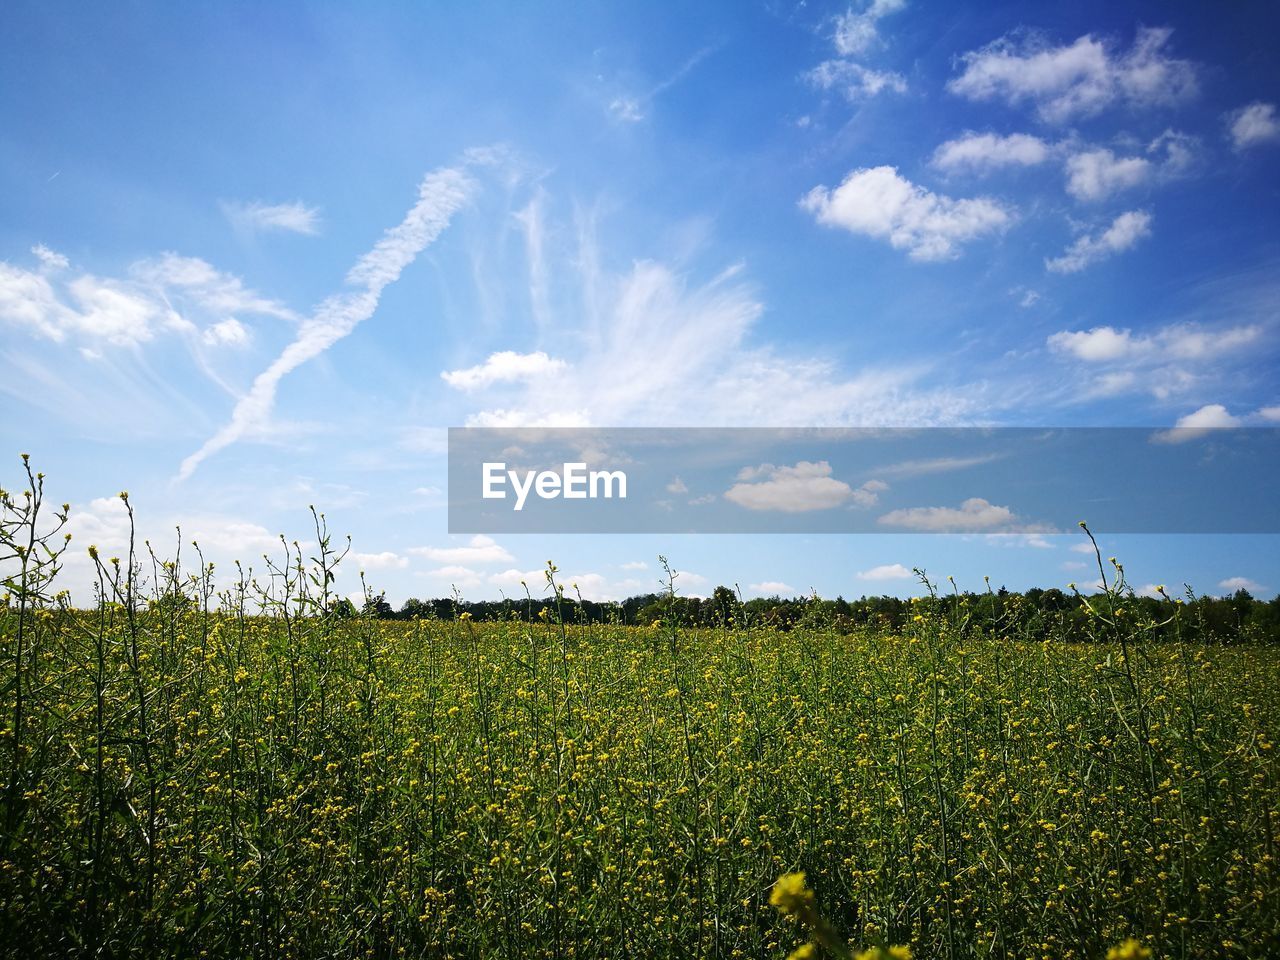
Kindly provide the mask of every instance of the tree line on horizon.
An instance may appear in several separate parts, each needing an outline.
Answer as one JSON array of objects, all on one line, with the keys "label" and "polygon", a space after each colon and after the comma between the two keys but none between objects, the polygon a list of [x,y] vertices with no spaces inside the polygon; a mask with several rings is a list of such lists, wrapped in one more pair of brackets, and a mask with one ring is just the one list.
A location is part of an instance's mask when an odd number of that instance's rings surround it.
[{"label": "tree line on horizon", "polygon": [[[826,599],[814,596],[742,598],[734,589],[721,585],[704,598],[656,592],[635,595],[620,601],[592,601],[561,593],[552,596],[469,601],[456,596],[431,599],[409,598],[397,609],[381,594],[370,595],[361,611],[348,599],[336,600],[334,613],[347,616],[363,615],[385,620],[456,620],[464,616],[475,621],[534,621],[548,616],[567,624],[616,623],[645,627],[656,622],[703,628],[759,626],[787,630],[805,626],[849,632],[866,629],[900,631],[918,615],[930,614],[953,620],[967,617],[973,625],[1024,638],[1084,639],[1089,604],[1108,597],[1104,592],[1093,596],[1051,588],[1012,592],[1003,587],[987,592],[962,592],[905,599],[889,595]],[[1183,637],[1218,642],[1237,640],[1280,642],[1280,595],[1266,602],[1241,589],[1225,596],[1154,597],[1134,594],[1123,601],[1121,616],[1152,625],[1155,638],[1172,638],[1179,629]]]}]

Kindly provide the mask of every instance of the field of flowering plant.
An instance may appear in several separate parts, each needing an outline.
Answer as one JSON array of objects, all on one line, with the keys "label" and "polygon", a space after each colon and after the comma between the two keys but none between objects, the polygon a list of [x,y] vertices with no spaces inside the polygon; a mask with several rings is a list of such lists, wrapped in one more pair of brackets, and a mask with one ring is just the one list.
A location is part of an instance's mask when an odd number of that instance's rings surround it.
[{"label": "field of flowering plant", "polygon": [[[255,577],[154,558],[145,547],[118,558],[94,555],[96,598],[58,593],[59,515],[31,524],[41,493],[34,475],[29,492],[4,496],[5,597],[0,609],[0,955],[14,957],[774,957],[831,955],[1048,958],[1270,956],[1280,949],[1280,770],[1273,746],[1280,727],[1280,667],[1272,647],[1149,640],[1152,624],[1127,616],[1123,580],[1090,600],[1092,643],[1025,639],[965,607],[924,596],[905,630],[772,629],[729,615],[719,629],[683,629],[674,622],[564,624],[554,566],[533,622],[393,621],[339,613],[330,592],[336,555],[321,524],[313,557],[298,548]],[[1179,604],[1166,607],[1176,634]]]}]

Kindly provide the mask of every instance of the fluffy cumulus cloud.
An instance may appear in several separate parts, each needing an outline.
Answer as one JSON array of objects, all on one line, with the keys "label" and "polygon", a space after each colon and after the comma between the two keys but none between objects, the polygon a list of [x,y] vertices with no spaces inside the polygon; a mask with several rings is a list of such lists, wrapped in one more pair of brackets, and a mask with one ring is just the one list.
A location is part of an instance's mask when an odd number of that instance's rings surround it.
[{"label": "fluffy cumulus cloud", "polygon": [[887,91],[901,93],[907,90],[906,79],[899,73],[871,68],[851,58],[869,53],[882,44],[878,23],[882,18],[903,8],[906,0],[872,0],[858,9],[851,8],[837,17],[831,39],[837,56],[823,62],[804,75],[808,82],[821,89],[837,91],[852,103]]},{"label": "fluffy cumulus cloud", "polygon": [[834,59],[825,61],[814,68],[806,76],[810,83],[823,90],[834,90],[840,93],[851,103],[871,97],[885,91],[903,93],[907,88],[906,80],[901,74],[891,71],[876,70],[850,60]]},{"label": "fluffy cumulus cloud", "polygon": [[[158,556],[165,559],[179,557],[188,568],[201,562],[190,549],[193,542],[198,544],[203,558],[225,572],[240,560],[248,570],[266,553],[277,557],[285,548],[280,535],[259,523],[234,515],[199,512],[157,516],[142,510],[134,519],[133,537],[136,549],[146,555],[144,542],[149,541]],[[74,601],[82,604],[91,601],[96,581],[94,565],[87,552],[90,546],[96,547],[103,558],[127,556],[131,531],[131,523],[127,507],[117,495],[73,504],[66,530],[73,536],[70,548],[64,556],[65,569],[60,578],[63,586],[71,590]],[[299,544],[305,551],[314,544],[304,540]]]},{"label": "fluffy cumulus cloud", "polygon": [[408,558],[390,551],[384,551],[377,553],[369,553],[353,552],[349,557],[361,571],[374,571],[400,569],[407,567],[409,562]]},{"label": "fluffy cumulus cloud", "polygon": [[907,579],[914,577],[913,571],[900,563],[879,565],[857,573],[858,579],[869,581],[885,581]]},{"label": "fluffy cumulus cloud", "polygon": [[1140,360],[1156,362],[1205,360],[1237,351],[1259,341],[1263,329],[1255,324],[1213,328],[1192,324],[1174,324],[1143,334],[1134,334],[1130,329],[1101,326],[1087,330],[1061,331],[1051,335],[1046,341],[1051,350],[1084,361],[1095,363]]},{"label": "fluffy cumulus cloud", "polygon": [[1277,117],[1276,107],[1273,103],[1255,102],[1227,115],[1229,137],[1235,149],[1239,151],[1255,146],[1272,142],[1280,141],[1280,121]]},{"label": "fluffy cumulus cloud", "polygon": [[248,330],[236,315],[270,316],[291,320],[295,317],[286,307],[251,290],[238,278],[217,270],[204,260],[169,253],[133,263],[124,277],[114,278],[73,271],[66,257],[40,244],[32,249],[40,264],[35,270],[0,262],[0,320],[57,343],[70,342],[94,351],[103,346],[136,347],[166,333],[181,334],[208,345],[240,345],[248,340]]},{"label": "fluffy cumulus cloud", "polygon": [[1067,192],[1076,199],[1086,201],[1096,201],[1104,199],[1115,193],[1142,184],[1150,175],[1153,165],[1146,158],[1137,156],[1119,157],[1109,149],[1102,148],[1079,153],[1068,158],[1065,167]]},{"label": "fluffy cumulus cloud", "polygon": [[1095,234],[1085,234],[1076,239],[1060,257],[1046,259],[1045,266],[1050,272],[1066,274],[1079,272],[1098,262],[1130,249],[1151,233],[1152,215],[1145,211],[1138,210],[1122,213],[1102,232]]},{"label": "fluffy cumulus cloud", "polygon": [[1139,28],[1133,44],[1127,51],[1106,40],[1085,34],[1069,45],[1054,45],[1041,34],[1022,32],[1009,35],[962,57],[963,70],[947,84],[951,92],[973,100],[1000,100],[1012,105],[1031,104],[1045,122],[1060,123],[1096,114],[1117,103],[1135,107],[1166,105],[1183,101],[1194,95],[1198,89],[1196,68],[1191,62],[1168,55],[1170,28]]},{"label": "fluffy cumulus cloud", "polygon": [[1121,192],[1151,182],[1167,182],[1184,176],[1194,167],[1197,140],[1183,133],[1169,129],[1147,145],[1144,155],[1120,156],[1107,147],[1081,150],[1069,156],[1064,165],[1066,191],[1074,198],[1083,202],[1098,202]]},{"label": "fluffy cumulus cloud", "polygon": [[496,383],[525,381],[562,372],[566,366],[564,361],[550,357],[544,351],[522,354],[512,351],[502,351],[490,355],[483,364],[460,370],[442,372],[441,378],[451,386],[464,391],[471,391],[491,386]]},{"label": "fluffy cumulus cloud", "polygon": [[428,546],[410,548],[409,553],[446,565],[471,566],[510,562],[514,559],[510,552],[490,537],[483,535],[474,535],[465,545],[444,547]]},{"label": "fluffy cumulus cloud", "polygon": [[1204,437],[1214,430],[1238,427],[1241,423],[1240,418],[1231,414],[1223,404],[1208,404],[1178,419],[1173,429],[1157,432],[1152,438],[1155,443],[1179,443]]},{"label": "fluffy cumulus cloud", "polygon": [[236,227],[257,232],[290,232],[305,235],[313,235],[319,232],[319,210],[299,202],[271,204],[255,202],[227,202],[222,205],[224,214]]},{"label": "fluffy cumulus cloud", "polygon": [[1241,576],[1234,576],[1220,581],[1218,585],[1220,589],[1232,593],[1242,589],[1252,594],[1257,595],[1264,594],[1267,588],[1262,584],[1250,578]]},{"label": "fluffy cumulus cloud", "polygon": [[906,5],[906,0],[871,0],[859,9],[850,8],[836,18],[833,42],[838,53],[845,56],[865,53],[880,42],[879,21],[884,17],[902,10]]},{"label": "fluffy cumulus cloud", "polygon": [[1013,220],[1013,213],[995,200],[987,197],[956,199],[932,192],[904,178],[891,165],[853,170],[835,190],[819,185],[801,199],[801,206],[815,216],[819,223],[889,242],[896,249],[906,250],[911,258],[925,262],[957,258],[964,243],[1004,230]]},{"label": "fluffy cumulus cloud", "polygon": [[1050,146],[1038,137],[1022,133],[1003,136],[991,133],[978,133],[970,131],[957,138],[945,142],[936,149],[932,158],[933,166],[946,172],[967,172],[985,174],[1002,168],[1035,166],[1049,160]]},{"label": "fluffy cumulus cloud", "polygon": [[922,532],[979,532],[1016,525],[1018,519],[1010,508],[993,504],[982,498],[968,498],[957,507],[926,507],[906,508],[892,511],[880,517],[878,522],[884,526]]},{"label": "fluffy cumulus cloud", "polygon": [[855,500],[855,491],[850,485],[831,476],[832,469],[827,461],[812,462],[802,461],[792,466],[776,466],[769,464],[745,468],[738,474],[738,481],[724,493],[725,500],[747,509],[760,511],[803,512],[833,508]]}]

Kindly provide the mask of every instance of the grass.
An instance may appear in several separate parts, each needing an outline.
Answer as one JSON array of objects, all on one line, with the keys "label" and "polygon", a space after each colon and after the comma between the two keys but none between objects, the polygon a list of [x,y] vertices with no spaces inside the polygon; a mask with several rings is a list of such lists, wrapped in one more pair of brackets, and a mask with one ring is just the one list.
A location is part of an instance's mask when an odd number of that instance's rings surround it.
[{"label": "grass", "polygon": [[101,602],[82,610],[55,594],[51,553],[20,556],[0,616],[0,753],[4,815],[0,849],[0,952],[7,956],[412,957],[783,957],[812,933],[769,905],[778,876],[803,870],[829,931],[857,945],[909,946],[915,957],[1101,957],[1130,936],[1160,957],[1273,956],[1280,947],[1280,787],[1273,743],[1280,725],[1280,667],[1274,648],[1146,642],[1148,625],[1127,622],[1120,591],[1095,604],[1096,643],[1029,642],[925,598],[905,632],[778,631],[735,622],[714,630],[557,623],[554,593],[538,623],[398,622],[326,615],[333,557],[322,529],[315,563],[295,554],[254,581],[240,574],[216,594],[210,569],[147,561],[96,557]]}]

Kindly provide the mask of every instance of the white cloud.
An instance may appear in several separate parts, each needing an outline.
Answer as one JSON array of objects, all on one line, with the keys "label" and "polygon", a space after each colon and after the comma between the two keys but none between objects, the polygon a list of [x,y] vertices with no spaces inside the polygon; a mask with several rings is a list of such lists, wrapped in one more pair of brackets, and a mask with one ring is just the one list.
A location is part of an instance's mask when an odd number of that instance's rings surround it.
[{"label": "white cloud", "polygon": [[704,60],[718,49],[720,45],[709,45],[701,48],[688,57],[672,74],[641,95],[621,94],[612,98],[607,106],[607,113],[615,120],[627,123],[638,123],[645,119],[649,109],[660,95],[678,83]]},{"label": "white cloud", "polygon": [[905,579],[909,579],[915,576],[912,570],[899,563],[893,563],[876,566],[857,573],[858,579],[869,581],[881,581]]},{"label": "white cloud", "polygon": [[214,324],[206,329],[202,335],[203,341],[207,344],[241,346],[246,345],[250,339],[249,331],[240,321],[232,317]]},{"label": "white cloud", "polygon": [[1270,406],[1261,408],[1257,412],[1257,416],[1263,420],[1270,422],[1280,422],[1280,406]]},{"label": "white cloud", "polygon": [[876,468],[876,473],[882,476],[905,477],[912,477],[965,469],[991,462],[1000,458],[998,454],[984,454],[967,457],[950,457],[926,458],[903,461]]},{"label": "white cloud", "polygon": [[1218,585],[1220,589],[1233,593],[1239,590],[1244,590],[1255,596],[1265,593],[1267,589],[1263,584],[1249,578],[1240,576],[1223,579]]},{"label": "white cloud", "polygon": [[301,322],[295,338],[254,381],[249,391],[236,403],[229,421],[181,464],[177,479],[188,478],[203,460],[263,426],[271,415],[279,382],[297,367],[319,356],[375,313],[384,288],[398,278],[403,270],[446,229],[453,215],[468,202],[474,187],[471,179],[462,169],[446,168],[427,175],[419,186],[417,201],[399,225],[387,231],[370,252],[361,257],[347,275],[346,283],[355,289],[328,297],[312,315]]},{"label": "white cloud", "polygon": [[855,12],[852,7],[836,18],[833,40],[836,50],[842,55],[854,55],[864,53],[879,42],[878,23],[883,17],[903,9],[906,5],[906,0],[870,0],[863,9]]},{"label": "white cloud", "polygon": [[801,201],[801,206],[815,215],[819,223],[845,229],[853,233],[886,240],[896,249],[905,249],[913,259],[926,261],[951,259],[959,255],[961,245],[985,235],[1001,231],[1012,222],[1012,213],[992,198],[955,199],[934,193],[901,177],[893,166],[854,169],[834,191],[823,186],[815,187]]},{"label": "white cloud", "polygon": [[1117,216],[1110,226],[1100,234],[1094,235],[1085,234],[1072,243],[1060,257],[1045,259],[1046,270],[1057,273],[1074,273],[1115,254],[1129,250],[1142,239],[1150,235],[1151,215],[1145,211],[1128,211]]},{"label": "white cloud", "polygon": [[684,494],[688,492],[688,487],[681,478],[677,476],[671,482],[666,485],[667,492],[676,495]]},{"label": "white cloud", "polygon": [[69,326],[88,336],[118,346],[135,346],[153,338],[156,326],[164,316],[159,305],[116,281],[85,275],[71,281],[68,289],[77,307],[64,314]]},{"label": "white cloud", "polygon": [[[159,556],[174,556],[176,545],[181,542],[182,555],[188,565],[195,560],[189,546],[193,541],[198,544],[206,562],[214,562],[219,569],[231,568],[237,559],[248,566],[267,553],[275,553],[284,549],[279,535],[262,525],[233,515],[203,513],[174,515],[161,519],[139,512],[134,540],[137,550],[145,556],[145,541],[150,540]],[[92,499],[87,504],[73,504],[67,529],[73,536],[71,547],[65,556],[66,568],[63,585],[72,591],[74,598],[81,604],[91,597],[95,578],[87,550],[91,545],[97,547],[104,561],[113,556],[125,558],[129,547],[130,523],[127,508],[117,495]],[[311,543],[304,541],[300,544],[305,550]]]},{"label": "white cloud", "polygon": [[786,596],[796,594],[794,588],[784,582],[776,581],[763,581],[763,582],[748,585],[748,591],[753,594],[761,596]]},{"label": "white cloud", "polygon": [[1167,362],[1173,360],[1202,360],[1239,350],[1256,342],[1263,332],[1259,325],[1248,325],[1210,329],[1195,324],[1175,324],[1144,334],[1134,335],[1131,330],[1102,326],[1085,331],[1060,331],[1049,336],[1047,343],[1051,350],[1088,362],[1107,363],[1128,360],[1145,360],[1153,362]]},{"label": "white cloud", "polygon": [[60,270],[69,267],[69,261],[66,256],[51,249],[43,244],[37,244],[31,248],[31,253],[39,259],[43,267],[50,270]]},{"label": "white cloud", "polygon": [[1240,418],[1233,415],[1221,404],[1208,404],[1178,419],[1174,428],[1154,434],[1151,440],[1158,443],[1180,443],[1208,435],[1213,430],[1240,426]]},{"label": "white cloud", "polygon": [[1118,102],[1134,108],[1180,103],[1197,93],[1196,67],[1189,61],[1170,58],[1164,51],[1172,32],[1169,28],[1143,28],[1138,29],[1132,48],[1125,52],[1104,40],[1085,34],[1069,45],[1053,46],[1041,35],[1023,32],[1009,35],[962,57],[964,71],[948,83],[949,91],[973,100],[1001,100],[1011,105],[1033,103],[1041,119],[1055,124],[1093,115]]},{"label": "white cloud", "polygon": [[409,559],[390,551],[384,551],[377,553],[367,553],[353,552],[350,557],[359,569],[369,571],[379,570],[400,569],[408,567]]},{"label": "white cloud", "polygon": [[922,507],[894,510],[879,518],[879,524],[927,532],[970,532],[986,530],[995,527],[1006,527],[1016,523],[1017,517],[1008,507],[995,505],[982,498],[975,497],[964,500],[958,508],[944,507]]},{"label": "white cloud", "polygon": [[1086,331],[1061,331],[1051,335],[1047,341],[1050,348],[1056,351],[1070,354],[1081,360],[1099,362],[1118,360],[1130,355],[1134,350],[1136,342],[1128,329],[1117,330],[1109,326],[1102,326]]},{"label": "white cloud", "polygon": [[642,106],[638,99],[630,97],[617,97],[608,104],[608,112],[616,119],[630,123],[642,122],[645,116]]},{"label": "white cloud", "polygon": [[136,262],[130,268],[130,278],[166,303],[176,301],[179,307],[193,306],[216,317],[244,313],[274,317],[295,323],[299,319],[294,312],[279,302],[262,296],[247,288],[239,278],[220,271],[201,258],[183,256],[170,252],[157,257]]},{"label": "white cloud", "polygon": [[904,93],[907,89],[906,80],[900,73],[876,70],[849,60],[841,59],[831,59],[821,63],[805,75],[810,83],[823,90],[836,90],[852,103],[877,95],[885,91]]},{"label": "white cloud", "polygon": [[874,479],[866,482],[852,491],[851,499],[854,505],[859,507],[868,508],[877,504],[879,499],[879,494],[889,489],[889,485],[882,480]]},{"label": "white cloud", "polygon": [[223,212],[234,225],[243,229],[262,232],[281,231],[310,235],[319,233],[319,210],[299,202],[279,204],[266,204],[255,201],[250,203],[230,202],[222,204]]},{"label": "white cloud", "polygon": [[447,583],[460,589],[471,589],[482,586],[486,580],[480,572],[458,564],[444,566],[421,573],[423,578]]},{"label": "white cloud", "polygon": [[70,266],[65,257],[39,245],[32,250],[42,263],[38,272],[0,262],[0,319],[21,326],[58,343],[70,337],[91,342],[81,348],[86,355],[101,357],[100,346],[137,347],[168,331],[196,336],[206,344],[244,343],[249,332],[231,313],[238,312],[294,319],[291,310],[246,288],[239,278],[219,272],[203,260],[167,253],[158,258],[137,261],[130,266],[126,279],[104,278],[85,273],[58,276]]},{"label": "white cloud", "polygon": [[980,134],[970,131],[960,137],[943,143],[935,151],[931,161],[933,166],[946,172],[969,172],[983,174],[1007,167],[1027,167],[1041,164],[1049,158],[1050,152],[1048,145],[1038,137],[1020,133],[1005,136],[989,133]]},{"label": "white cloud", "polygon": [[15,267],[0,260],[0,320],[21,327],[27,327],[34,333],[57,342],[65,340],[69,311],[60,301],[49,281],[38,273]]},{"label": "white cloud", "polygon": [[465,546],[449,547],[437,547],[431,546],[410,548],[409,553],[420,556],[439,563],[451,565],[481,565],[495,563],[510,562],[514,559],[510,553],[490,537],[483,535],[474,535]]},{"label": "white cloud", "polygon": [[643,561],[631,561],[620,564],[621,569],[629,571],[640,571],[647,570],[649,566],[647,562]]},{"label": "white cloud", "polygon": [[542,351],[526,354],[522,354],[511,351],[502,351],[490,355],[483,364],[460,370],[442,372],[441,377],[449,385],[461,390],[470,391],[488,387],[496,383],[529,380],[562,372],[566,366],[564,361],[552,358]]},{"label": "white cloud", "polygon": [[1186,175],[1194,165],[1198,141],[1185,134],[1168,128],[1145,148],[1147,156],[1119,156],[1109,148],[1096,148],[1078,151],[1067,158],[1064,166],[1067,192],[1075,199],[1085,202],[1097,202],[1153,180],[1166,182]]},{"label": "white cloud", "polygon": [[1151,175],[1152,164],[1144,157],[1118,157],[1109,149],[1101,148],[1076,154],[1068,158],[1065,169],[1067,177],[1066,190],[1076,199],[1086,201],[1099,201],[1115,193],[1141,184]]},{"label": "white cloud", "polygon": [[847,483],[834,479],[830,465],[825,461],[815,462],[802,461],[793,466],[777,466],[766,464],[741,471],[737,482],[724,493],[725,499],[747,509],[761,511],[802,512],[833,508],[853,499],[854,491]]},{"label": "white cloud", "polygon": [[1234,148],[1238,151],[1269,142],[1280,140],[1280,120],[1276,115],[1276,107],[1273,103],[1255,102],[1228,115],[1228,132]]},{"label": "white cloud", "polygon": [[847,373],[831,354],[751,344],[749,334],[765,308],[737,263],[707,281],[650,260],[632,261],[620,272],[607,269],[589,219],[579,222],[577,231],[548,230],[548,239],[571,238],[567,249],[550,242],[545,254],[552,275],[565,278],[566,295],[582,304],[582,316],[548,332],[565,351],[566,368],[555,376],[477,392],[477,408],[464,419],[471,426],[640,426],[660,423],[666,426],[790,426],[800,422],[814,426],[912,426],[963,422],[981,410],[979,387],[921,387],[930,367],[922,361],[896,366],[881,364]]}]

